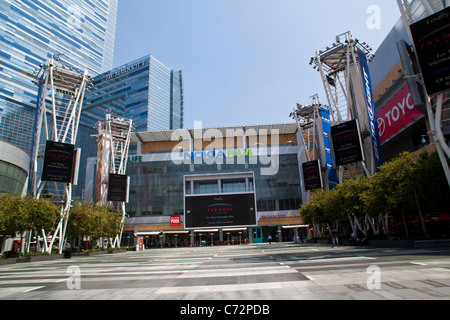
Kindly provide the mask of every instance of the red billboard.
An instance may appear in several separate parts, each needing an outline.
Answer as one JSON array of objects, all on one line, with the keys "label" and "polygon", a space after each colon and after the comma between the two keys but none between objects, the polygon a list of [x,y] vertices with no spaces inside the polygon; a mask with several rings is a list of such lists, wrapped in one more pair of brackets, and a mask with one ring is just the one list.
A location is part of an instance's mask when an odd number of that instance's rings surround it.
[{"label": "red billboard", "polygon": [[381,143],[394,136],[401,130],[409,125],[423,115],[414,105],[408,85],[407,83],[403,88],[398,91],[377,113],[378,124]]}]

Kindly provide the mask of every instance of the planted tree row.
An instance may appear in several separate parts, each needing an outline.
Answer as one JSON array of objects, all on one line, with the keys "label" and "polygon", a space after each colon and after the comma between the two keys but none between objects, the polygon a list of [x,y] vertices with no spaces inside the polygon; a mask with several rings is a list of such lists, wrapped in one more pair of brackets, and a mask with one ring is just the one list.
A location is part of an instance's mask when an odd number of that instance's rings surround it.
[{"label": "planted tree row", "polygon": [[[31,197],[21,197],[17,195],[9,194],[2,194],[0,197],[0,249],[6,237],[14,237],[18,236],[22,239],[21,253],[30,252],[31,245],[33,242],[35,251],[44,251],[44,245],[41,246],[40,239],[44,232],[48,234],[53,234],[61,218],[61,206],[46,199],[38,199]],[[121,230],[122,224],[122,216],[107,206],[103,206],[87,203],[75,203],[71,209],[67,226],[66,237],[73,239],[79,239],[78,243],[82,243],[82,239],[95,239],[115,237]]]},{"label": "planted tree row", "polygon": [[369,231],[376,235],[383,233],[387,236],[395,225],[402,226],[405,237],[410,237],[407,222],[417,218],[423,235],[429,235],[425,221],[430,217],[449,212],[450,208],[450,191],[438,155],[434,153],[425,153],[418,156],[408,153],[403,153],[379,168],[379,172],[368,178],[364,176],[359,178],[345,181],[334,190],[321,192],[311,195],[309,202],[301,206],[300,211],[305,222],[315,226],[316,236],[322,236],[321,231],[325,228],[329,229],[332,224],[336,228],[339,223],[349,223],[354,233],[359,231],[366,235]]}]

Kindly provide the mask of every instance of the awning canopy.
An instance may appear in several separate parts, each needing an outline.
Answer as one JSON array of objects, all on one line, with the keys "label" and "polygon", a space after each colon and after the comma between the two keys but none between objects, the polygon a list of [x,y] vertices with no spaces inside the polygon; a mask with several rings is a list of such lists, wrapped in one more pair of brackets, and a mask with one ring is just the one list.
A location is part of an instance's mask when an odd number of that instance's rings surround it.
[{"label": "awning canopy", "polygon": [[152,231],[148,232],[138,232],[133,235],[137,236],[144,236],[157,235],[161,234],[161,231]]},{"label": "awning canopy", "polygon": [[287,226],[282,226],[283,229],[289,229],[300,228],[309,227],[309,225],[285,225]]}]

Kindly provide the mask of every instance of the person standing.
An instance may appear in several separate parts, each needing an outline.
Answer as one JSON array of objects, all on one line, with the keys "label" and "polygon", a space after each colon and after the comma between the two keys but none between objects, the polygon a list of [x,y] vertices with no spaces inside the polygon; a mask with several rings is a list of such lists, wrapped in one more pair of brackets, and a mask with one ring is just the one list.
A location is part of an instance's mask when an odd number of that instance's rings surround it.
[{"label": "person standing", "polygon": [[334,228],[331,232],[332,244],[332,248],[334,248],[334,246],[336,243],[339,248],[339,246],[338,231],[335,229]]},{"label": "person standing", "polygon": [[270,234],[268,237],[269,244],[271,244],[272,240],[272,236]]}]

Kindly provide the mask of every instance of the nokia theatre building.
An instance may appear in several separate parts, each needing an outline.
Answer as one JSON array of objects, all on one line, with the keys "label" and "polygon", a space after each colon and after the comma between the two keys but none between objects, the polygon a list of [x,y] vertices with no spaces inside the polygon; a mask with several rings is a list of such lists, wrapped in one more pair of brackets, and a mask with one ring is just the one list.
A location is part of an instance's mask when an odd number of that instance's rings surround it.
[{"label": "nokia theatre building", "polygon": [[[302,149],[296,124],[280,124],[239,127],[201,128],[190,129],[133,133],[132,140],[137,145],[135,154],[129,156],[127,170],[130,181],[129,201],[126,205],[127,216],[122,241],[122,246],[133,245],[139,240],[147,247],[185,246],[255,243],[265,241],[270,234],[275,241],[291,241],[308,233],[299,214],[299,208],[306,196],[304,192],[301,164],[305,161],[305,153]],[[85,201],[91,201],[95,193],[95,174],[96,158],[89,158],[86,169]]]}]

